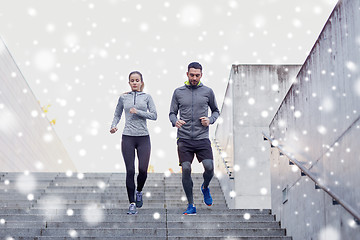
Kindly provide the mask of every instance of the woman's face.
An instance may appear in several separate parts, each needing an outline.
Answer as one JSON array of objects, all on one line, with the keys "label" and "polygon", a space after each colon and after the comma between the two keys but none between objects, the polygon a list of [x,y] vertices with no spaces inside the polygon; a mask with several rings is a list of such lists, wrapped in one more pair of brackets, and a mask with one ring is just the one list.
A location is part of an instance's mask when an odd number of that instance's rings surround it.
[{"label": "woman's face", "polygon": [[131,88],[132,91],[140,91],[141,87],[142,84],[140,75],[136,73],[135,73],[131,75],[130,74],[129,84]]}]

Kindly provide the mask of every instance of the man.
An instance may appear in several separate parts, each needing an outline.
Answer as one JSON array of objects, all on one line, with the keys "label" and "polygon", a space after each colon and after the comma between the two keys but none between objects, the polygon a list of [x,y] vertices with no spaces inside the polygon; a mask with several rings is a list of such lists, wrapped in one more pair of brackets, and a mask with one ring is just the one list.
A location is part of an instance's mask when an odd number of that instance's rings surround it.
[{"label": "man", "polygon": [[[182,183],[188,202],[188,209],[182,214],[187,215],[196,215],[196,208],[193,199],[193,182],[191,176],[191,166],[195,153],[199,162],[203,163],[204,171],[203,176],[204,180],[201,189],[204,196],[204,203],[210,207],[212,204],[212,198],[210,192],[209,184],[214,174],[213,153],[212,155],[211,143],[209,139],[209,125],[214,123],[219,116],[219,112],[214,94],[211,88],[204,86],[200,81],[202,74],[202,66],[197,62],[193,62],[188,65],[188,70],[187,74],[188,80],[184,86],[178,88],[174,91],[171,103],[169,117],[173,126],[178,128],[177,133],[177,142],[178,148],[179,164],[182,168]],[[212,116],[208,117],[208,110],[210,106]],[[179,118],[177,117],[179,111]]]}]

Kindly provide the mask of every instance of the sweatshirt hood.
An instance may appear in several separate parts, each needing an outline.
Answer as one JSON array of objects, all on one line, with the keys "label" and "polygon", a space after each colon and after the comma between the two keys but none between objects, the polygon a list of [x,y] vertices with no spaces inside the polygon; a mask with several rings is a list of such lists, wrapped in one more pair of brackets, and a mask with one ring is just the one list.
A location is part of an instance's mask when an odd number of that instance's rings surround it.
[{"label": "sweatshirt hood", "polygon": [[188,80],[184,82],[185,86],[187,86],[189,88],[197,88],[203,86],[203,85],[200,80],[199,83],[195,86],[191,85],[189,81],[190,80]]}]

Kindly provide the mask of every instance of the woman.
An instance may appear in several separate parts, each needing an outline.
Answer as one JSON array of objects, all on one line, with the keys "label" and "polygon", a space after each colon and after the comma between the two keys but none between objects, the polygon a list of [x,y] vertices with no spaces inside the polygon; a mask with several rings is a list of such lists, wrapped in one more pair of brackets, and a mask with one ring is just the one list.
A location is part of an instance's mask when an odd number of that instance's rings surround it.
[{"label": "woman", "polygon": [[[149,134],[146,123],[146,119],[155,120],[157,119],[157,112],[152,98],[150,95],[143,92],[144,84],[142,75],[139,71],[134,71],[129,74],[129,84],[132,91],[122,94],[119,98],[111,128],[110,133],[115,133],[118,129],[116,127],[120,120],[123,110],[125,111],[125,126],[123,131],[121,148],[126,168],[126,187],[130,204],[128,214],[136,214],[137,212],[136,207],[141,208],[143,204],[142,196],[142,192],[147,176],[147,171],[149,163],[151,146]],[[135,183],[134,179],[135,171],[135,149],[136,149],[139,162],[138,167],[139,173],[137,179],[136,195],[135,192]]]}]

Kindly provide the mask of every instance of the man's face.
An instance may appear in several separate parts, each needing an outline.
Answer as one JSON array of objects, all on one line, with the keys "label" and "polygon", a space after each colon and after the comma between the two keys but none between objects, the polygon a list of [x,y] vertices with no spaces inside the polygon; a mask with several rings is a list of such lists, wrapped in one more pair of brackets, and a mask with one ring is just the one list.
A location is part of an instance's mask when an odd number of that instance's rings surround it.
[{"label": "man's face", "polygon": [[190,68],[188,72],[187,73],[188,78],[191,85],[196,86],[199,82],[202,76],[202,71],[200,69]]}]

